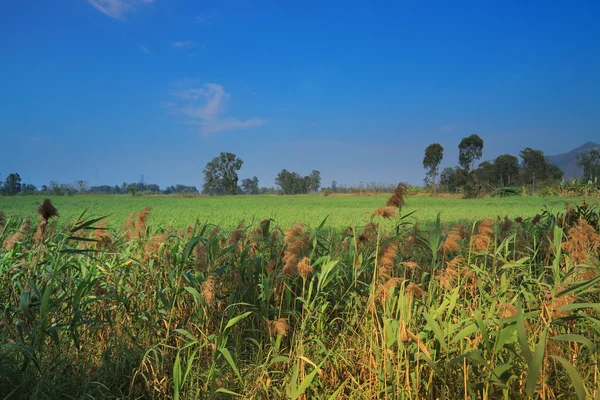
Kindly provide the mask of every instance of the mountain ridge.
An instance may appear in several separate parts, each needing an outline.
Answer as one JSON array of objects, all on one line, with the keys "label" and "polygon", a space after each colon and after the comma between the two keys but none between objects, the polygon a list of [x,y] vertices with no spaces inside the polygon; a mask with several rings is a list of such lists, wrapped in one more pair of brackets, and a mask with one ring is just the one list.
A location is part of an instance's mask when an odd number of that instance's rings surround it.
[{"label": "mountain ridge", "polygon": [[583,170],[577,164],[577,156],[585,152],[595,148],[600,150],[600,144],[590,141],[568,152],[550,156],[547,156],[548,161],[552,164],[560,168],[564,173],[564,179],[570,179],[577,178],[583,176]]}]

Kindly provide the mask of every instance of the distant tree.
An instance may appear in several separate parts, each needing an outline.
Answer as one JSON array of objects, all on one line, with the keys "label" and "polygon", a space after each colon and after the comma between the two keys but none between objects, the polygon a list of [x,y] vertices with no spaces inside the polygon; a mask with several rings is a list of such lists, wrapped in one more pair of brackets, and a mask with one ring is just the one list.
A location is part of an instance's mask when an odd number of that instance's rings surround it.
[{"label": "distant tree", "polygon": [[81,193],[85,192],[88,185],[88,182],[85,180],[77,180],[76,182],[78,190]]},{"label": "distant tree", "polygon": [[43,193],[48,193],[49,190],[47,185],[42,185],[40,191]]},{"label": "distant tree", "polygon": [[295,172],[291,172],[284,169],[275,177],[275,183],[281,187],[283,194],[303,194],[308,193],[311,186],[311,176],[306,176],[302,177],[301,175]]},{"label": "distant tree", "polygon": [[550,164],[541,150],[535,150],[528,147],[520,152],[520,156],[522,160],[522,169],[521,171],[523,182],[532,185],[535,192],[536,184],[548,181],[555,181],[561,179],[563,174],[560,168]]},{"label": "distant tree", "polygon": [[447,192],[452,193],[456,193],[458,186],[455,171],[452,167],[447,167],[442,170],[440,177],[440,184]]},{"label": "distant tree", "polygon": [[238,178],[237,171],[241,169],[243,161],[234,154],[226,152],[222,152],[219,157],[216,157],[207,164],[203,172],[205,176],[204,180],[203,191],[210,194],[226,194],[231,195],[236,194],[238,187]]},{"label": "distant tree", "polygon": [[33,194],[37,191],[37,187],[35,185],[31,184],[22,184],[21,187],[21,193],[24,194]]},{"label": "distant tree", "polygon": [[132,194],[130,195],[134,196],[138,193],[139,189],[139,187],[137,183],[132,183],[127,186],[127,193]]},{"label": "distant tree", "polygon": [[255,176],[252,178],[247,178],[242,180],[242,182],[241,187],[244,194],[250,194],[254,195],[259,194],[259,182],[258,178]]},{"label": "distant tree", "polygon": [[310,175],[309,178],[309,191],[312,192],[317,192],[319,189],[321,185],[321,180],[320,171],[316,170],[313,170]]},{"label": "distant tree", "polygon": [[336,181],[334,181],[336,180],[332,181],[331,188],[332,192],[336,193],[338,190],[338,186]]},{"label": "distant tree", "polygon": [[508,154],[504,154],[497,157],[494,162],[499,179],[503,186],[509,186],[514,185],[517,183],[520,171],[518,158],[512,155]]},{"label": "distant tree", "polygon": [[481,157],[484,144],[483,140],[476,134],[463,138],[459,145],[459,163],[462,168],[470,172],[474,170],[474,166],[475,160],[479,160]]},{"label": "distant tree", "polygon": [[480,163],[478,167],[475,171],[475,175],[480,183],[484,186],[486,190],[494,190],[500,183],[500,178],[497,169],[497,167],[494,162],[485,161]]},{"label": "distant tree", "polygon": [[600,178],[600,150],[595,148],[594,148],[577,156],[577,165],[583,169],[584,175],[584,180],[592,181],[596,178]]},{"label": "distant tree", "polygon": [[13,196],[21,191],[21,178],[18,173],[10,173],[7,177],[4,183],[3,188],[3,193],[8,196]]},{"label": "distant tree", "polygon": [[431,182],[433,186],[435,196],[437,193],[437,177],[439,170],[439,166],[443,158],[443,147],[438,143],[433,143],[426,148],[423,163],[424,168],[427,169],[426,176]]}]

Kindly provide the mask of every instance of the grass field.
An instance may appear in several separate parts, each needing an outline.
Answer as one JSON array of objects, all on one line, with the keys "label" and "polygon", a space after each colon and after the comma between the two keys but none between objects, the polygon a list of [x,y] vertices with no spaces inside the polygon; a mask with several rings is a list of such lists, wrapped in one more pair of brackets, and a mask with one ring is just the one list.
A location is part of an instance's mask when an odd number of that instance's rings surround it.
[{"label": "grass field", "polygon": [[[316,227],[327,217],[327,227],[344,228],[354,223],[358,226],[364,225],[369,219],[374,209],[384,204],[389,195],[373,196],[330,196],[299,195],[295,196],[241,196],[184,198],[160,196],[153,197],[105,196],[52,197],[52,201],[60,212],[60,224],[77,219],[83,210],[88,210],[88,215],[109,215],[112,227],[123,222],[131,212],[137,212],[147,206],[152,208],[149,224],[154,225],[165,225],[169,223],[181,227],[193,224],[196,219],[217,225],[227,229],[237,226],[240,220],[250,224],[271,217],[279,226],[290,226],[299,221],[303,221],[310,227]],[[415,211],[411,220],[427,225],[435,220],[439,211],[444,223],[472,222],[481,219],[509,216],[509,218],[534,216],[546,207],[552,212],[564,210],[565,202],[576,203],[580,199],[572,198],[525,197],[478,199],[469,200],[454,198],[409,197],[402,213],[406,214]],[[28,214],[33,215],[44,197],[0,197],[0,210],[10,217],[21,218]]]}]

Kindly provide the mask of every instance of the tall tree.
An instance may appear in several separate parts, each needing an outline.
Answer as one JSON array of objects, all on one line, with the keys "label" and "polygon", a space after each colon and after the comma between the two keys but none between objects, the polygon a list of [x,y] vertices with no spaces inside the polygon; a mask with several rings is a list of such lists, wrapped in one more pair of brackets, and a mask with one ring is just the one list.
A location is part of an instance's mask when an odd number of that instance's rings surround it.
[{"label": "tall tree", "polygon": [[600,150],[595,148],[594,148],[577,156],[577,165],[583,169],[584,173],[584,179],[587,180],[592,181],[596,178],[600,178]]},{"label": "tall tree", "polygon": [[16,195],[17,193],[21,191],[21,178],[18,173],[10,173],[7,177],[4,183],[3,190],[4,194],[10,196]]},{"label": "tall tree", "polygon": [[215,157],[213,160],[206,164],[204,171],[205,178],[204,179],[203,191],[206,193],[215,194],[226,194],[231,195],[236,194],[238,187],[238,177],[237,173],[241,168],[243,161],[234,154],[226,152],[222,152],[219,157]]},{"label": "tall tree", "polygon": [[484,144],[483,140],[476,134],[463,138],[459,145],[459,163],[461,167],[470,172],[474,170],[474,165],[475,161],[481,159]]},{"label": "tall tree", "polygon": [[242,191],[246,194],[250,194],[254,195],[259,194],[259,182],[258,178],[255,176],[252,178],[247,178],[242,180],[242,184],[241,185]]},{"label": "tall tree", "polygon": [[431,181],[433,185],[434,191],[434,195],[437,195],[437,177],[439,170],[439,166],[443,158],[443,147],[438,143],[433,143],[426,148],[423,163],[424,168],[427,170],[426,175]]},{"label": "tall tree", "polygon": [[532,184],[534,192],[535,190],[536,184],[546,181],[555,181],[561,179],[563,174],[559,168],[549,163],[541,150],[537,150],[527,147],[519,153],[522,160],[522,169],[523,183]]},{"label": "tall tree", "polygon": [[516,185],[520,171],[518,158],[512,155],[508,154],[504,154],[497,157],[494,162],[500,183],[504,186]]},{"label": "tall tree", "polygon": [[310,178],[309,191],[313,192],[317,192],[319,189],[321,185],[321,180],[320,171],[316,170],[313,170],[310,175],[309,178]]}]

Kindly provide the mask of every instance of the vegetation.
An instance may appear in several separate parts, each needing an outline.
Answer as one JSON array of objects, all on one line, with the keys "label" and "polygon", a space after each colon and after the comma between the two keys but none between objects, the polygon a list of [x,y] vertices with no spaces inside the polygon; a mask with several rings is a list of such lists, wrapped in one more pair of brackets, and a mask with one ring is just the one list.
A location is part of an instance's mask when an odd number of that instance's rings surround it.
[{"label": "vegetation", "polygon": [[203,192],[211,194],[225,194],[232,195],[237,193],[238,189],[238,178],[237,171],[241,169],[243,161],[234,154],[232,153],[222,152],[219,157],[216,157],[205,166],[204,173],[205,177],[204,179]]},{"label": "vegetation", "polygon": [[600,150],[595,148],[581,154],[577,156],[577,165],[583,169],[584,175],[583,179],[589,181],[593,181],[596,179],[600,178]]},{"label": "vegetation", "polygon": [[276,176],[275,181],[276,185],[280,186],[283,194],[304,194],[312,192],[316,192],[320,189],[321,181],[320,172],[317,170],[313,170],[311,174],[304,177],[297,173],[288,171],[284,169]]},{"label": "vegetation", "polygon": [[[562,171],[556,166],[551,164],[541,150],[535,150],[528,147],[520,152],[521,164],[515,156],[507,154],[501,155],[492,161],[484,161],[475,168],[475,161],[482,157],[483,141],[478,135],[472,135],[463,139],[459,145],[459,165],[454,168],[447,167],[441,172],[440,182],[442,190],[451,193],[462,193],[465,198],[476,198],[487,194],[508,193],[503,187],[508,187],[520,185],[526,188],[525,193],[535,194],[539,190],[554,187],[559,183],[563,175]],[[594,170],[594,156],[585,154],[581,160],[587,165],[589,171]],[[545,190],[546,195],[552,191]],[[430,177],[428,172],[426,180]],[[596,191],[600,190],[599,186]]]},{"label": "vegetation", "polygon": [[0,261],[0,396],[7,398],[233,398],[444,398],[514,399],[519,398],[596,398],[598,351],[600,216],[598,209],[585,203],[561,213],[544,212],[533,217],[505,218],[444,227],[439,217],[427,231],[408,222],[403,204],[406,186],[399,186],[386,207],[375,208],[368,224],[330,231],[326,221],[311,230],[300,222],[281,230],[272,219],[223,231],[208,223],[197,223],[183,229],[149,224],[150,208],[131,214],[119,230],[108,230],[106,218],[82,216],[61,230],[54,221],[60,209],[45,201],[38,209],[41,221],[37,229],[31,220],[2,219]]},{"label": "vegetation", "polygon": [[426,148],[423,163],[424,168],[427,170],[425,182],[426,182],[426,185],[430,183],[433,187],[433,191],[435,196],[437,193],[437,176],[439,172],[439,166],[443,158],[443,147],[438,143],[433,143]]},{"label": "vegetation", "polygon": [[[250,224],[269,218],[274,219],[280,226],[291,226],[300,219],[310,228],[314,229],[327,217],[327,227],[340,230],[351,224],[359,226],[368,223],[373,209],[384,203],[389,195],[350,196],[333,194],[329,196],[305,195],[285,196],[261,195],[257,196],[191,197],[154,196],[150,197],[126,196],[93,196],[53,197],[52,201],[62,214],[57,224],[64,226],[70,220],[76,220],[83,209],[93,214],[110,216],[109,227],[116,229],[130,214],[148,206],[153,209],[148,222],[154,226],[165,226],[170,223],[177,228],[186,227],[191,221],[212,222],[225,229],[234,229],[242,219]],[[406,214],[414,213],[407,219],[425,228],[435,223],[439,211],[445,223],[470,223],[476,219],[494,218],[507,215],[511,218],[526,215],[534,215],[542,209],[557,212],[563,209],[566,201],[572,204],[579,202],[581,198],[525,197],[473,199],[467,201],[457,197],[450,198],[441,195],[437,197],[421,196],[409,197],[403,209]],[[7,219],[21,220],[29,216],[35,218],[34,210],[45,198],[40,196],[0,197],[0,210],[4,211]],[[406,193],[411,193],[412,189],[408,188]]]}]

